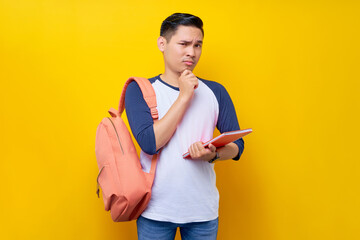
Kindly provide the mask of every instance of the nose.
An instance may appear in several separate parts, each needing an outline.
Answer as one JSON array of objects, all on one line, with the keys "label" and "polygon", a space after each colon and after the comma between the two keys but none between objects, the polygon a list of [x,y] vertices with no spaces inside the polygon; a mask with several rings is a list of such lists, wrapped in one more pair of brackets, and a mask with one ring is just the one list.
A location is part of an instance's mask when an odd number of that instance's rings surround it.
[{"label": "nose", "polygon": [[189,46],[187,50],[187,56],[190,57],[194,57],[195,55],[195,50],[193,46]]}]

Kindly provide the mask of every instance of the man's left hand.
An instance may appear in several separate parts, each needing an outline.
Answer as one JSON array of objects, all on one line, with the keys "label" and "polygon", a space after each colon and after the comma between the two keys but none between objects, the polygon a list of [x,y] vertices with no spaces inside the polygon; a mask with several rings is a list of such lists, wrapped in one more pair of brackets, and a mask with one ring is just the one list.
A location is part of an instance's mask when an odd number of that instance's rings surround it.
[{"label": "man's left hand", "polygon": [[214,145],[210,144],[205,148],[203,145],[203,143],[199,141],[192,144],[189,149],[190,157],[195,160],[199,160],[208,161],[212,159],[216,156],[216,148]]}]

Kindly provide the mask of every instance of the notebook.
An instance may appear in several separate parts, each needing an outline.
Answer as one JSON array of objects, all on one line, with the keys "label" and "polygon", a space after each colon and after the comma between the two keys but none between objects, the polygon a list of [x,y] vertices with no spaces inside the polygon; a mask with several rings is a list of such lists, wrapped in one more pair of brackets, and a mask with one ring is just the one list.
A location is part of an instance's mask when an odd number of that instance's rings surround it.
[{"label": "notebook", "polygon": [[[207,147],[210,143],[216,147],[221,147],[225,145],[243,137],[251,133],[252,131],[251,127],[250,129],[248,129],[233,131],[223,133],[220,135],[203,144],[204,147]],[[183,158],[189,157],[190,155],[188,151],[187,153],[183,154]]]}]

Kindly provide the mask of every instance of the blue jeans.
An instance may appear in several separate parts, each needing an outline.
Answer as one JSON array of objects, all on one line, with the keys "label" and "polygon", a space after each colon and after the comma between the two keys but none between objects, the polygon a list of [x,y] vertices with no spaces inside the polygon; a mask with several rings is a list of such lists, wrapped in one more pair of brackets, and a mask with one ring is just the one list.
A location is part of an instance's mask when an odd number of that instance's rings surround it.
[{"label": "blue jeans", "polygon": [[210,221],[202,222],[195,222],[183,224],[179,224],[168,222],[157,221],[148,219],[140,216],[137,221],[137,226],[138,240],[174,240],[178,226],[180,228],[181,238],[183,240],[216,240],[217,236],[218,228],[218,218],[214,220]]}]

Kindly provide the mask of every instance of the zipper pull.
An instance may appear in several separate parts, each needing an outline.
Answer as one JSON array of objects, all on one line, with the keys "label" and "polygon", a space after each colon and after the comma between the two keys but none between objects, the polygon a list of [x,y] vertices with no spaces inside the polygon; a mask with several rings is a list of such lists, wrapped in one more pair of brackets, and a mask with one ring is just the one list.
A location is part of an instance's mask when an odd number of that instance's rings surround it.
[{"label": "zipper pull", "polygon": [[100,175],[105,166],[103,166],[100,170],[98,175],[97,178],[97,191],[96,192],[98,196],[98,198],[100,198],[100,194],[98,193],[100,193],[99,178]]},{"label": "zipper pull", "polygon": [[97,191],[96,192],[99,199],[100,197],[100,192],[99,183],[97,183]]}]

